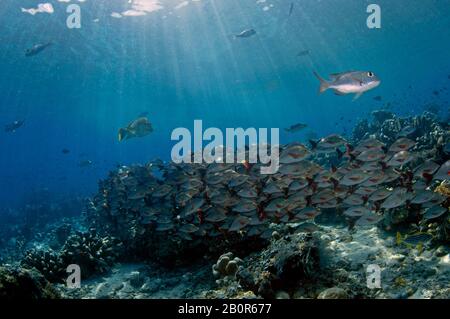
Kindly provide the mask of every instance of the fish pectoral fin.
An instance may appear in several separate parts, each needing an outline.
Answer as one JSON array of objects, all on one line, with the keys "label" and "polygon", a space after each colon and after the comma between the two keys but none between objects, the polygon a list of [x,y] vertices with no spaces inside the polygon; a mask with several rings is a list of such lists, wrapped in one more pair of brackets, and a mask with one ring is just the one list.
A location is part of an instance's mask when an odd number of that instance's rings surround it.
[{"label": "fish pectoral fin", "polygon": [[125,139],[126,135],[127,137],[127,131],[129,130],[122,128],[120,128],[118,134],[118,138],[119,142],[120,142]]},{"label": "fish pectoral fin", "polygon": [[335,95],[337,95],[341,96],[345,95],[345,93],[341,92],[336,89],[333,90]]},{"label": "fish pectoral fin", "polygon": [[356,93],[353,99],[354,102],[356,100],[363,95],[363,92],[359,92],[361,93]]}]

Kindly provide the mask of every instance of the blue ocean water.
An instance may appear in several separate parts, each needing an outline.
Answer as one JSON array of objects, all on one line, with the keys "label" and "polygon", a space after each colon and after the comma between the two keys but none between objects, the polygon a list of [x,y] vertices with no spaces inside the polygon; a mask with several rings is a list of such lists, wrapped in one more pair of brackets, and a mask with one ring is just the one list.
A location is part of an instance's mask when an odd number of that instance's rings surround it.
[{"label": "blue ocean water", "polygon": [[[25,124],[14,133],[0,132],[0,201],[2,208],[18,205],[32,192],[46,188],[56,196],[88,196],[96,191],[98,181],[118,164],[142,163],[157,157],[168,161],[173,143],[170,139],[172,129],[179,127],[192,128],[194,119],[202,119],[205,127],[276,127],[283,128],[299,122],[306,123],[309,129],[291,136],[280,129],[282,143],[305,138],[309,132],[322,136],[332,133],[349,134],[359,119],[368,118],[373,110],[385,107],[400,115],[420,114],[431,102],[439,105],[443,117],[448,115],[450,74],[450,0],[376,1],[382,9],[382,29],[368,29],[366,7],[375,1],[350,0],[202,0],[198,1],[166,0],[144,2],[158,4],[160,9],[141,16],[112,17],[111,13],[129,10],[131,3],[127,0],[88,0],[76,3],[81,7],[82,25],[80,29],[69,29],[66,25],[68,3],[51,0],[55,13],[26,14],[21,8],[36,8],[39,0],[1,0],[0,5],[1,30],[0,35],[0,125],[6,125],[16,120],[25,120]],[[323,75],[350,70],[373,70],[381,79],[381,85],[353,102],[351,96],[336,96],[330,92],[317,95],[319,83],[313,74],[313,69]],[[118,129],[125,126],[143,112],[147,112],[155,130],[150,136],[120,143],[117,138]],[[50,41],[55,44],[34,57],[25,57],[24,52],[35,44]],[[233,35],[250,28],[257,30],[256,36],[236,40]],[[82,160],[92,160],[93,166],[79,167]],[[382,101],[375,101],[374,96],[382,96]],[[291,2],[295,8],[289,16]],[[299,56],[306,49],[310,54]],[[63,149],[71,150],[63,155]]]}]

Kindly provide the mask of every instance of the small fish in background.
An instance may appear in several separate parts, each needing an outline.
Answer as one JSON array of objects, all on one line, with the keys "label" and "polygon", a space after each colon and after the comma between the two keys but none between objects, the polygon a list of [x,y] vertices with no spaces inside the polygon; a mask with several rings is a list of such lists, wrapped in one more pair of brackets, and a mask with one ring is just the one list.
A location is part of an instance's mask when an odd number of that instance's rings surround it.
[{"label": "small fish in background", "polygon": [[321,228],[316,224],[312,222],[305,222],[300,224],[296,227],[295,231],[299,233],[313,233],[313,232],[321,230]]},{"label": "small fish in background", "polygon": [[45,50],[47,48],[54,44],[51,42],[47,42],[49,43],[41,44],[36,44],[31,48],[27,49],[25,52],[25,56],[28,57],[34,56]]},{"label": "small fish in background", "polygon": [[332,134],[317,141],[311,140],[309,141],[311,145],[311,149],[314,150],[318,148],[327,149],[332,148],[336,149],[338,147],[345,145],[347,142],[344,138],[336,134]]},{"label": "small fish in background", "polygon": [[291,16],[294,10],[295,5],[294,5],[293,1],[290,5],[289,11],[289,15],[287,16]]},{"label": "small fish in background", "polygon": [[320,81],[319,93],[322,93],[329,89],[333,90],[336,95],[340,95],[355,94],[354,100],[360,97],[363,93],[372,89],[376,87],[380,84],[380,80],[373,72],[369,71],[350,71],[348,72],[338,73],[330,75],[331,79],[330,82],[324,79],[316,72],[313,73]]},{"label": "small fish in background", "polygon": [[70,150],[66,148],[64,148],[63,150],[62,148],[62,153],[65,154],[65,155],[70,153]]},{"label": "small fish in background", "polygon": [[137,119],[128,124],[129,125],[125,128],[121,128],[119,129],[118,138],[119,142],[127,139],[139,137],[143,137],[153,132],[153,128],[147,117],[141,117]]},{"label": "small fish in background", "polygon": [[300,131],[308,127],[307,124],[299,123],[292,125],[288,128],[283,129],[287,132],[292,133],[294,133]]},{"label": "small fish in background", "polygon": [[413,234],[402,236],[400,232],[397,232],[396,237],[396,244],[399,245],[404,244],[408,246],[415,246],[429,242],[433,238],[431,234],[420,232]]},{"label": "small fish in background", "polygon": [[18,129],[23,126],[23,125],[25,121],[23,120],[17,120],[9,124],[5,125],[5,132],[11,133],[15,133],[17,129]]},{"label": "small fish in background", "polygon": [[93,161],[89,160],[81,160],[80,162],[79,160],[78,166],[82,168],[84,168],[89,167],[93,165]]},{"label": "small fish in background", "polygon": [[247,29],[243,31],[236,35],[234,36],[237,38],[248,38],[252,36],[256,35],[256,31],[253,29]]},{"label": "small fish in background", "polygon": [[382,97],[380,96],[375,96],[373,99],[376,101],[381,101],[382,99]]},{"label": "small fish in background", "polygon": [[307,56],[311,53],[310,52],[309,50],[304,50],[300,51],[297,55],[297,57],[302,57]]}]

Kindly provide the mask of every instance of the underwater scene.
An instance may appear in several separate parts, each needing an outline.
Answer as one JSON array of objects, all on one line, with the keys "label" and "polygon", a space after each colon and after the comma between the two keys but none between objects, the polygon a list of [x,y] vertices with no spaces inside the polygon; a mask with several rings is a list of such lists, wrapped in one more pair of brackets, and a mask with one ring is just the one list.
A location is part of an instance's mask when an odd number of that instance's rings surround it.
[{"label": "underwater scene", "polygon": [[[450,0],[0,0],[0,71],[0,299],[266,299],[450,299]],[[186,303],[185,313],[203,309],[190,309]]]}]

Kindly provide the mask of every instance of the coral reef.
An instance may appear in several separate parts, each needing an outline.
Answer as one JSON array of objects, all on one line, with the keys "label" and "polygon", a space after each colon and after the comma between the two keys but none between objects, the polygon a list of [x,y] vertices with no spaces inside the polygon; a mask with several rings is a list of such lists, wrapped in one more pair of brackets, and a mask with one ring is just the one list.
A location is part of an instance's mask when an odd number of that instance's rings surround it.
[{"label": "coral reef", "polygon": [[[317,243],[310,234],[296,234],[286,236],[283,238],[272,242],[271,246],[262,252],[260,256],[255,256],[256,260],[248,262],[249,268],[246,270],[254,274],[260,274],[254,280],[256,290],[252,292],[265,298],[274,298],[278,290],[285,290],[289,291],[306,282],[312,282],[320,271],[319,266],[319,256],[317,247]],[[240,273],[240,278],[245,277]],[[248,286],[248,283],[243,284]]]},{"label": "coral reef", "polygon": [[2,266],[0,269],[0,300],[28,300],[51,299],[56,299],[60,298],[60,294],[58,292],[40,273],[35,270],[30,270],[14,267],[8,267]]},{"label": "coral reef", "polygon": [[63,277],[65,273],[65,269],[62,262],[60,255],[56,252],[51,249],[46,250],[42,249],[33,249],[25,253],[25,257],[21,260],[21,266],[25,268],[30,269],[34,268],[38,270],[48,281],[53,282],[62,282]]},{"label": "coral reef", "polygon": [[239,268],[242,263],[241,259],[237,257],[233,257],[233,252],[228,252],[228,253],[221,255],[216,263],[212,267],[212,272],[215,278],[218,278],[217,283],[221,283],[223,279],[224,280],[232,280],[234,279]]},{"label": "coral reef", "polygon": [[50,248],[35,248],[28,251],[25,255],[21,262],[22,266],[29,269],[35,269],[41,272],[49,282],[64,282],[66,274],[66,268],[71,264],[76,264],[80,266],[82,278],[88,278],[95,274],[100,274],[106,272],[117,260],[123,254],[123,244],[118,240],[109,236],[99,236],[92,227],[89,231],[85,232],[77,231],[68,237],[61,249],[56,251]]},{"label": "coral reef", "polygon": [[353,144],[371,136],[385,143],[389,144],[394,142],[398,137],[403,136],[415,139],[417,143],[413,149],[417,151],[426,150],[431,150],[444,144],[448,141],[450,136],[448,123],[442,123],[438,122],[435,114],[427,111],[420,115],[403,118],[399,117],[389,111],[381,110],[372,112],[373,121],[369,122],[367,119],[363,119],[355,125],[352,135]]},{"label": "coral reef", "polygon": [[[450,188],[447,180],[449,154],[446,146],[449,136],[449,123],[440,123],[429,111],[414,117],[399,117],[388,111],[373,111],[373,121],[363,120],[356,126],[351,141],[335,134],[311,143],[310,149],[299,143],[282,145],[280,172],[269,176],[260,173],[261,163],[213,164],[178,164],[153,161],[146,165],[120,166],[99,184],[99,191],[86,205],[82,222],[65,220],[49,224],[38,231],[27,223],[24,231],[3,225],[0,245],[2,262],[21,260],[19,270],[0,268],[0,279],[22,277],[37,279],[39,289],[52,289],[48,282],[57,283],[56,288],[67,298],[149,298],[169,296],[178,297],[237,298],[317,298],[321,299],[372,298],[447,297],[450,291],[440,282],[448,278],[450,221],[448,212]],[[70,264],[80,265],[82,278],[91,280],[81,289],[72,292],[64,287],[65,269]],[[382,290],[369,289],[366,284],[366,268],[373,263],[384,270]],[[29,221],[39,217],[35,213],[47,208],[37,205],[27,207]],[[119,265],[118,260],[136,265]],[[42,291],[38,298],[48,296]]]},{"label": "coral reef", "polygon": [[68,238],[60,252],[60,257],[61,261],[66,267],[71,264],[76,264],[80,266],[81,270],[82,278],[87,278],[96,273],[103,273],[108,270],[110,266],[114,264],[121,253],[123,249],[122,243],[113,237],[105,236],[99,236],[95,230],[92,228],[87,232],[76,232]]}]

